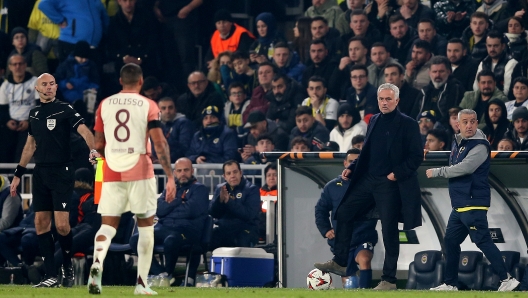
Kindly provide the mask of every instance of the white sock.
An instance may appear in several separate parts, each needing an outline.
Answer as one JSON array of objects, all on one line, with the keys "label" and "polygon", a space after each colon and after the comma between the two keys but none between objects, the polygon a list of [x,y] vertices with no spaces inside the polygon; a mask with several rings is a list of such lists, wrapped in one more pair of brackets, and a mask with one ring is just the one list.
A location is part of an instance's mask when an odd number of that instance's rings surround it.
[{"label": "white sock", "polygon": [[[102,266],[112,240],[116,233],[116,229],[109,225],[102,224],[95,237],[94,246],[94,254],[93,256],[94,262],[99,262]],[[101,235],[107,238],[103,241],[97,241],[97,237]]]},{"label": "white sock", "polygon": [[154,242],[154,226],[148,226],[146,227],[138,227],[139,234],[137,252],[138,250],[138,263],[137,267],[138,275],[138,285],[141,278],[144,288],[148,287],[147,283],[147,279],[148,273],[150,269],[152,258]]}]

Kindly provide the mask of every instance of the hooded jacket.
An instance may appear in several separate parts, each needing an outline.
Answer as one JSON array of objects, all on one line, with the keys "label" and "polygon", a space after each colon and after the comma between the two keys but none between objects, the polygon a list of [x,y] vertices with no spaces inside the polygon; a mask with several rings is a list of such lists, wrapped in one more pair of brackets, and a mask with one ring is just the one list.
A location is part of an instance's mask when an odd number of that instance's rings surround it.
[{"label": "hooded jacket", "polygon": [[484,121],[485,125],[482,129],[483,133],[486,135],[487,139],[490,143],[492,150],[497,150],[498,144],[508,129],[510,122],[507,117],[506,107],[504,101],[494,98],[488,102],[487,108],[488,107],[493,104],[497,105],[501,108],[502,112],[497,124],[497,127],[494,126],[489,116],[489,113],[484,113]]},{"label": "hooded jacket", "polygon": [[525,137],[522,142],[518,135],[517,131],[516,131],[514,126],[512,122],[510,124],[505,134],[504,133],[504,138],[507,138],[512,140],[515,142],[515,146],[514,150],[524,151],[528,151],[528,137]]},{"label": "hooded jacket", "polygon": [[367,130],[367,124],[362,120],[357,121],[355,116],[353,122],[349,129],[343,130],[339,125],[334,128],[330,133],[330,141],[333,141],[339,144],[339,152],[345,152],[353,147],[351,143],[353,137],[357,135],[365,135]]},{"label": "hooded jacket", "polygon": [[[478,103],[481,99],[481,90],[475,91],[469,91],[465,92],[462,100],[459,105],[460,108],[465,109],[473,109],[473,110],[477,107]],[[504,103],[508,101],[508,99],[502,91],[500,91],[496,86],[490,99],[498,99]],[[484,112],[479,120],[479,128],[482,129],[486,125],[485,120],[486,116],[488,116],[488,112]],[[505,111],[503,114],[507,114]],[[489,102],[487,106],[485,107],[489,106]],[[485,111],[487,111],[487,107],[486,109]],[[506,109],[503,110],[506,111]]]},{"label": "hooded jacket", "polygon": [[[65,100],[70,103],[74,103],[75,101],[83,99],[83,92],[88,89],[99,89],[100,79],[96,64],[93,60],[88,60],[82,64],[78,63],[73,55],[69,55],[67,59],[58,66],[55,76],[58,86]],[[67,87],[67,83],[71,83],[74,88],[70,90]]]},{"label": "hooded jacket", "polygon": [[266,98],[270,103],[266,118],[277,122],[275,123],[286,132],[291,131],[295,126],[295,112],[298,106],[300,106],[305,96],[305,90],[303,90],[300,84],[293,80],[291,80],[287,84],[285,92],[282,97],[281,101],[278,101],[272,91],[266,94]]}]

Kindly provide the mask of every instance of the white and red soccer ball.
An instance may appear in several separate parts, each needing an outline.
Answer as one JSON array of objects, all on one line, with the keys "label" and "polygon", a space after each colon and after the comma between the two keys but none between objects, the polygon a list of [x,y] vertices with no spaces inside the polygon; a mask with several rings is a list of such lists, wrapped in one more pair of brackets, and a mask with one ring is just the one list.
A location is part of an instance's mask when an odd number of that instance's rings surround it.
[{"label": "white and red soccer ball", "polygon": [[329,290],[332,284],[332,278],[330,274],[331,273],[320,271],[322,270],[316,269],[312,269],[314,270],[310,271],[307,277],[307,285],[308,289],[313,290]]}]

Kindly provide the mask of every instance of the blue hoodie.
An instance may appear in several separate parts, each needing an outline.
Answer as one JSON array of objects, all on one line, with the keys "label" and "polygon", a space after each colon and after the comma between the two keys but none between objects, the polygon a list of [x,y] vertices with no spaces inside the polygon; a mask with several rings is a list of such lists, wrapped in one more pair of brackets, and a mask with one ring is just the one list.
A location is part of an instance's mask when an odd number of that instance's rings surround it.
[{"label": "blue hoodie", "polygon": [[[83,99],[83,92],[88,89],[99,89],[99,75],[97,71],[97,67],[94,61],[88,60],[82,64],[78,63],[72,55],[71,55],[58,66],[55,76],[58,86],[65,100],[71,103]],[[75,87],[71,90],[66,87],[67,83],[70,83]]]}]

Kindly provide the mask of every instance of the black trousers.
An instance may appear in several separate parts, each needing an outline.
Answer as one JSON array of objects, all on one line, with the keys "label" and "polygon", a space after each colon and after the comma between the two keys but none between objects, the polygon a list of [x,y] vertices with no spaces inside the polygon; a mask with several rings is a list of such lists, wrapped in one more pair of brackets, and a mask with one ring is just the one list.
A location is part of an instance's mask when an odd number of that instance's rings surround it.
[{"label": "black trousers", "polygon": [[349,252],[349,246],[353,232],[353,223],[371,209],[376,206],[380,215],[382,226],[382,233],[385,250],[385,258],[384,262],[382,280],[393,283],[396,281],[397,262],[399,255],[399,241],[398,222],[401,206],[399,191],[397,182],[390,181],[385,177],[375,177],[366,173],[347,193],[336,213],[337,219],[337,225],[334,250],[334,261],[341,266],[346,266]]}]

